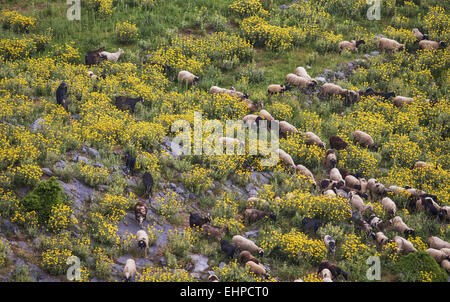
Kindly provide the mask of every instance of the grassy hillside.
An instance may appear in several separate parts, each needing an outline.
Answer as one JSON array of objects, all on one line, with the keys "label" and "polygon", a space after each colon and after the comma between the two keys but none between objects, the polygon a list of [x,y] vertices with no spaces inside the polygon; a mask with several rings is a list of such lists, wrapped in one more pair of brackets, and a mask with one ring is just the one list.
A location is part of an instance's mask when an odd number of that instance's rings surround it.
[{"label": "grassy hillside", "polygon": [[[279,139],[279,148],[287,152],[296,164],[305,165],[314,175],[316,184],[330,176],[324,160],[331,135],[338,135],[349,144],[345,149],[336,151],[337,166],[367,180],[374,178],[386,186],[414,187],[432,195],[439,207],[450,206],[449,68],[450,48],[420,51],[413,27],[429,35],[429,40],[450,42],[449,15],[441,1],[381,1],[381,20],[368,21],[366,1],[336,0],[285,1],[253,0],[220,1],[204,0],[81,0],[81,20],[68,21],[66,1],[42,1],[0,0],[0,108],[0,281],[66,281],[67,258],[74,255],[80,259],[82,281],[124,279],[122,271],[127,259],[134,258],[138,267],[137,281],[205,281],[212,270],[223,281],[323,281],[315,275],[319,264],[326,259],[348,272],[348,281],[367,281],[368,257],[376,256],[381,258],[381,281],[447,281],[447,272],[427,253],[430,235],[450,241],[448,222],[429,212],[410,208],[410,192],[363,196],[364,203],[373,206],[361,216],[366,220],[373,214],[385,221],[394,217],[384,210],[380,200],[386,195],[395,202],[398,215],[417,235],[408,237],[392,228],[383,231],[390,240],[399,235],[411,241],[417,252],[398,254],[395,241],[381,247],[352,217],[353,207],[346,196],[327,196],[313,181],[283,164],[264,166],[261,155],[250,155],[247,137],[244,155],[176,155],[170,145],[178,133],[170,131],[174,121],[185,120],[194,127],[194,112],[201,112],[204,120],[219,120],[225,129],[226,120],[239,120],[264,108],[277,120],[290,122],[300,133]],[[230,242],[234,235],[246,235],[265,251],[263,257],[255,254],[268,273],[258,277],[236,259],[228,259],[216,238],[209,238],[201,229],[189,227],[189,212],[210,214],[212,225],[229,229],[222,237]],[[391,98],[364,96],[348,105],[341,97],[319,98],[320,86],[329,81],[351,90],[390,92],[415,99],[411,104],[396,106]],[[295,88],[281,95],[267,96],[269,84],[284,84],[286,75],[302,65],[319,84],[311,91]],[[150,249],[145,257],[136,245],[136,232],[141,229],[134,216],[134,205],[141,200],[150,208],[142,228],[148,233]],[[117,61],[85,66],[85,53],[102,47],[108,52],[125,51]],[[235,96],[209,94],[210,86],[231,87],[248,94],[250,102],[264,105],[255,111]],[[377,34],[405,44],[404,49],[391,53],[376,48]],[[244,214],[249,207],[276,214],[276,220],[246,221]],[[134,112],[115,107],[115,96],[142,97]],[[377,152],[353,142],[353,131],[366,131],[374,140]],[[56,91],[62,80],[68,84],[68,112],[56,102]],[[178,82],[177,74],[186,69],[199,77],[198,85],[188,86]],[[364,39],[357,51],[339,53],[338,42]],[[314,132],[326,145],[325,149],[306,143],[305,132]],[[316,233],[305,228],[302,221],[306,218],[318,219],[323,223]],[[147,193],[141,177],[148,171],[154,179],[151,195]],[[330,235],[336,240],[336,254],[328,252],[322,237]],[[137,158],[134,174],[126,169],[126,153]],[[430,164],[426,167],[414,167],[419,160]],[[209,133],[202,133],[203,145]],[[260,198],[249,203],[248,197]],[[90,79],[89,70],[97,76]]]}]

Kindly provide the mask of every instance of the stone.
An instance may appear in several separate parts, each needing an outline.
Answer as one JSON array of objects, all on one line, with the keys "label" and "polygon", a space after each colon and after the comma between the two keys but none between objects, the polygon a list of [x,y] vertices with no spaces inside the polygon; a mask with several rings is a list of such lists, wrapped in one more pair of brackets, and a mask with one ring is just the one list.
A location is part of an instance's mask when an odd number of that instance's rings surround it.
[{"label": "stone", "polygon": [[41,129],[43,125],[44,119],[38,119],[32,123],[30,127],[31,130],[33,131],[37,131]]},{"label": "stone", "polygon": [[82,151],[86,153],[92,157],[96,157],[94,158],[99,159],[101,158],[99,151],[93,148],[92,148],[85,146],[82,149]]},{"label": "stone", "polygon": [[42,172],[46,175],[49,176],[53,176],[53,172],[48,168],[42,168]]}]

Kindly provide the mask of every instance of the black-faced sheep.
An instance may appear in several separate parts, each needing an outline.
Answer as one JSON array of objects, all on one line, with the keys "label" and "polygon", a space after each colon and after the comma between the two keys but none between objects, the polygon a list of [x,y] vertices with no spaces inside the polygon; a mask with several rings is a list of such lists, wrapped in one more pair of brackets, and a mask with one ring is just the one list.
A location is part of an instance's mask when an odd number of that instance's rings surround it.
[{"label": "black-faced sheep", "polygon": [[135,157],[128,153],[126,153],[125,156],[125,160],[126,168],[129,174],[134,175],[134,171],[136,164],[136,157]]},{"label": "black-faced sheep", "polygon": [[334,239],[329,235],[325,235],[323,239],[324,243],[330,253],[335,254],[336,250],[336,243]]},{"label": "black-faced sheep", "polygon": [[190,212],[189,220],[189,224],[191,228],[198,227],[196,226],[201,227],[205,224],[211,222],[211,218],[209,214],[209,213],[205,216],[203,216],[197,213],[194,213]]},{"label": "black-faced sheep", "polygon": [[450,221],[450,206],[443,206],[445,207],[441,207],[441,208],[438,215],[440,221],[443,222]]},{"label": "black-faced sheep", "polygon": [[233,258],[235,253],[237,252],[237,247],[227,241],[223,239],[220,241],[221,249],[226,255],[229,259]]},{"label": "black-faced sheep", "polygon": [[404,49],[405,45],[406,44],[402,44],[394,40],[386,38],[380,38],[379,40],[378,38],[377,45],[378,49],[383,50],[390,52],[393,52]]},{"label": "black-faced sheep", "polygon": [[296,167],[296,172],[307,177],[311,178],[311,181],[312,179],[314,185],[316,185],[316,181],[315,181],[313,173],[306,167],[300,164],[299,163]]},{"label": "black-faced sheep", "polygon": [[245,251],[240,252],[239,257],[239,259],[240,263],[244,264],[249,261],[253,261],[255,263],[259,264],[259,260],[253,256],[250,252],[245,250]]},{"label": "black-faced sheep", "polygon": [[261,210],[253,209],[246,209],[244,213],[244,219],[249,223],[253,223],[260,220],[264,218],[269,218],[274,221],[276,221],[276,215],[273,213],[269,213]]},{"label": "black-faced sheep", "polygon": [[414,101],[414,99],[410,97],[398,96],[397,96],[393,98],[393,104],[397,107],[401,107],[405,105],[405,104],[408,105],[413,103]]},{"label": "black-faced sheep", "polygon": [[375,143],[372,137],[368,134],[362,131],[359,131],[359,130],[352,133],[354,143],[358,143],[364,147],[366,147],[374,151],[378,151],[378,149],[375,145]]},{"label": "black-faced sheep", "polygon": [[209,275],[207,279],[209,283],[210,282],[219,282],[219,278],[216,276],[218,275],[212,274],[210,275]]},{"label": "black-faced sheep", "polygon": [[261,265],[263,264],[258,264],[252,261],[248,261],[244,264],[249,267],[249,271],[254,273],[257,275],[266,276],[267,274],[266,269]]},{"label": "black-faced sheep", "polygon": [[338,276],[342,275],[346,281],[348,278],[348,273],[344,271],[339,267],[337,265],[330,263],[327,259],[319,264],[318,270],[318,274],[324,270],[324,269],[328,269],[331,273],[332,275],[332,279],[335,280],[339,277]]},{"label": "black-faced sheep", "polygon": [[178,75],[178,81],[179,83],[183,83],[187,85],[198,84],[199,82],[199,77],[195,75],[188,71],[184,70],[182,71],[180,71]]},{"label": "black-faced sheep", "polygon": [[115,100],[115,104],[118,109],[123,110],[130,110],[132,114],[133,113],[135,112],[135,108],[137,103],[139,102],[143,102],[144,101],[142,97],[135,98],[131,98],[123,96],[116,96]]},{"label": "black-faced sheep", "polygon": [[280,137],[285,138],[287,137],[288,133],[295,134],[299,133],[298,132],[297,128],[289,123],[285,121],[280,121],[279,124],[279,131]]},{"label": "black-faced sheep", "polygon": [[123,273],[125,278],[125,282],[129,282],[133,280],[136,274],[136,264],[134,260],[130,258],[131,259],[127,259],[124,268]]},{"label": "black-faced sheep", "polygon": [[380,249],[386,244],[392,241],[392,240],[389,239],[383,232],[379,232],[375,233],[372,232],[371,234],[372,238],[376,241],[377,248]]},{"label": "black-faced sheep", "polygon": [[434,236],[431,236],[428,241],[429,244],[431,248],[434,248],[439,250],[445,248],[449,248],[450,250],[450,243],[443,240],[438,237]]},{"label": "black-faced sheep", "polygon": [[63,106],[63,108],[67,111],[68,111],[68,107],[66,99],[67,99],[67,86],[65,82],[66,81],[62,81],[56,91],[56,96],[57,104]]},{"label": "black-faced sheep", "polygon": [[350,175],[345,176],[345,183],[347,187],[353,188],[360,191],[361,189],[361,184],[360,180],[355,177],[354,176],[349,174]]},{"label": "black-faced sheep", "polygon": [[220,241],[225,234],[229,232],[228,226],[218,227],[212,225],[208,223],[202,225],[202,232],[205,236],[218,242],[220,242]]},{"label": "black-faced sheep", "polygon": [[306,132],[304,133],[305,143],[308,145],[315,145],[323,149],[327,148],[326,147],[325,143],[323,142],[322,141],[319,136],[318,136],[312,132]]},{"label": "black-faced sheep", "polygon": [[291,87],[286,85],[272,84],[268,86],[267,91],[267,95],[271,96],[275,94],[281,94],[287,91],[291,90]]},{"label": "black-faced sheep", "polygon": [[291,156],[283,150],[281,149],[277,149],[275,152],[280,159],[284,162],[284,164],[290,168],[296,169],[296,166]]},{"label": "black-faced sheep", "polygon": [[343,140],[343,139],[336,135],[333,135],[329,137],[330,146],[332,149],[341,150],[345,149],[348,145],[348,143]]},{"label": "black-faced sheep", "polygon": [[367,190],[372,200],[374,200],[385,195],[387,192],[387,190],[383,184],[379,183],[376,179],[372,178],[367,181]]},{"label": "black-faced sheep", "polygon": [[339,53],[340,53],[345,50],[352,52],[357,51],[358,46],[362,44],[366,44],[364,40],[360,40],[356,41],[354,40],[350,40],[352,41],[343,41],[338,44],[339,49]]},{"label": "black-faced sheep", "polygon": [[329,169],[332,169],[336,167],[337,161],[337,157],[334,149],[328,149],[326,152],[325,162],[325,166]]},{"label": "black-faced sheep", "polygon": [[145,230],[139,230],[136,234],[136,238],[137,244],[139,249],[142,249],[144,253],[144,258],[145,256],[146,258],[149,247],[149,240],[148,235]]},{"label": "black-faced sheep", "polygon": [[149,195],[147,196],[151,196],[152,195],[152,191],[154,183],[153,177],[152,176],[149,172],[145,172],[142,177],[143,184],[145,189],[145,193]]},{"label": "black-faced sheep", "polygon": [[337,182],[344,181],[343,177],[342,176],[337,168],[332,168],[330,171],[330,179],[333,181]]},{"label": "black-faced sheep", "polygon": [[113,62],[117,62],[119,58],[124,52],[120,47],[117,52],[113,53],[108,52],[104,51],[100,52],[100,56],[106,58],[108,61]]},{"label": "black-faced sheep", "polygon": [[286,76],[286,83],[292,86],[297,87],[301,89],[312,89],[317,85],[317,81],[315,80],[310,80],[306,78],[298,76],[295,74],[294,74],[291,73]]},{"label": "black-faced sheep", "polygon": [[422,34],[419,30],[418,28],[414,28],[413,27],[412,32],[417,39],[419,41],[424,40],[428,40],[429,38],[427,34]]},{"label": "black-faced sheep", "polygon": [[143,223],[146,219],[147,217],[148,209],[147,205],[143,202],[140,201],[136,203],[134,207],[135,219],[137,220],[140,227],[143,228]]},{"label": "black-faced sheep", "polygon": [[306,79],[314,82],[317,83],[317,80],[314,79],[309,75],[304,67],[303,67],[300,66],[295,69],[295,74],[300,77],[302,77]]},{"label": "black-faced sheep", "polygon": [[245,250],[250,251],[248,252],[257,254],[256,253],[260,256],[263,256],[264,252],[262,248],[258,247],[254,242],[244,237],[239,235],[235,235],[232,239],[232,243],[242,251]]},{"label": "black-faced sheep", "polygon": [[395,215],[397,210],[396,205],[389,197],[384,197],[381,202],[385,211],[386,212],[390,215],[396,216]]},{"label": "black-faced sheep", "polygon": [[302,220],[301,225],[302,223],[302,228],[305,232],[312,231],[315,233],[316,233],[319,228],[323,225],[322,221],[321,221],[317,219],[312,219],[308,217],[306,217]]},{"label": "black-faced sheep", "polygon": [[407,226],[403,221],[401,217],[399,216],[395,216],[397,217],[392,218],[392,229],[408,237],[408,236],[412,236],[415,237],[415,231]]},{"label": "black-faced sheep", "polygon": [[441,42],[427,40],[423,40],[419,42],[419,49],[427,49],[431,50],[438,49],[443,49],[447,47],[446,43],[443,41],[439,41]]}]

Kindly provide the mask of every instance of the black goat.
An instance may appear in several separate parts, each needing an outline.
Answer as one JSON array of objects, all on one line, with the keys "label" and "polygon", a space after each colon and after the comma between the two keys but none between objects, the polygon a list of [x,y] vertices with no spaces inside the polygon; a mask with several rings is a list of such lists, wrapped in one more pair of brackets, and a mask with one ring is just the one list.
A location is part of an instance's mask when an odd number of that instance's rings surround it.
[{"label": "black goat", "polygon": [[203,224],[211,222],[211,219],[209,214],[205,217],[199,214],[195,213],[190,213],[189,219],[189,223],[191,228],[196,227],[194,226],[202,227]]},{"label": "black goat", "polygon": [[304,231],[308,231],[313,230],[315,234],[319,228],[323,225],[321,221],[317,219],[312,219],[307,217],[302,220],[302,227]]},{"label": "black goat", "polygon": [[115,104],[118,109],[125,110],[130,109],[132,113],[134,113],[136,104],[139,102],[143,102],[143,98],[142,97],[136,98],[130,98],[121,96],[117,96],[115,100]]},{"label": "black goat", "polygon": [[339,150],[345,149],[348,145],[343,139],[336,135],[331,135],[329,139],[330,143],[330,146],[332,149]]},{"label": "black goat", "polygon": [[101,56],[100,53],[104,51],[105,51],[105,47],[102,47],[97,50],[91,51],[89,51],[85,57],[85,64],[90,66],[91,65],[95,65],[99,64],[103,61],[106,60],[106,57]]},{"label": "black goat", "polygon": [[227,241],[223,239],[220,241],[221,249],[226,255],[229,259],[233,258],[235,253],[237,252],[237,248],[233,245]]},{"label": "black goat", "polygon": [[396,96],[395,92],[390,92],[386,93],[382,92],[375,92],[372,88],[368,88],[363,94],[365,96],[372,96],[370,95],[380,96],[385,100],[389,99],[390,97],[394,97]]},{"label": "black goat", "polygon": [[149,194],[150,197],[152,194],[152,190],[154,183],[153,177],[152,176],[149,172],[145,172],[143,175],[142,180],[143,180],[143,184],[145,188],[145,192]]},{"label": "black goat", "polygon": [[126,167],[129,174],[134,175],[134,172],[136,164],[136,157],[132,156],[132,155],[127,153],[125,156]]},{"label": "black goat", "polygon": [[59,86],[56,91],[56,95],[57,103],[58,104],[64,107],[65,110],[68,111],[68,106],[66,101],[67,95],[67,86],[64,80]]}]

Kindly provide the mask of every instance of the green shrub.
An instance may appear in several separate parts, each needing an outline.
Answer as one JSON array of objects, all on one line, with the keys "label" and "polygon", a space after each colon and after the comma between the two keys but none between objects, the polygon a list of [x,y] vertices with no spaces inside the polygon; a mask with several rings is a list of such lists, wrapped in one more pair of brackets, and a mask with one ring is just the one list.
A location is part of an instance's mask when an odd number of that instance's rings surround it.
[{"label": "green shrub", "polygon": [[447,282],[447,273],[439,265],[434,258],[425,252],[414,252],[416,253],[411,253],[405,256],[400,257],[393,269],[395,273],[401,274],[400,277],[402,281],[409,282],[419,282],[424,281],[443,282]]},{"label": "green shrub", "polygon": [[56,178],[52,177],[47,181],[43,181],[39,182],[37,186],[28,195],[23,198],[21,203],[28,212],[32,211],[36,211],[38,214],[38,219],[41,224],[47,224],[49,219],[52,207],[55,205],[61,204],[63,200],[62,197],[62,188],[57,182]]}]

